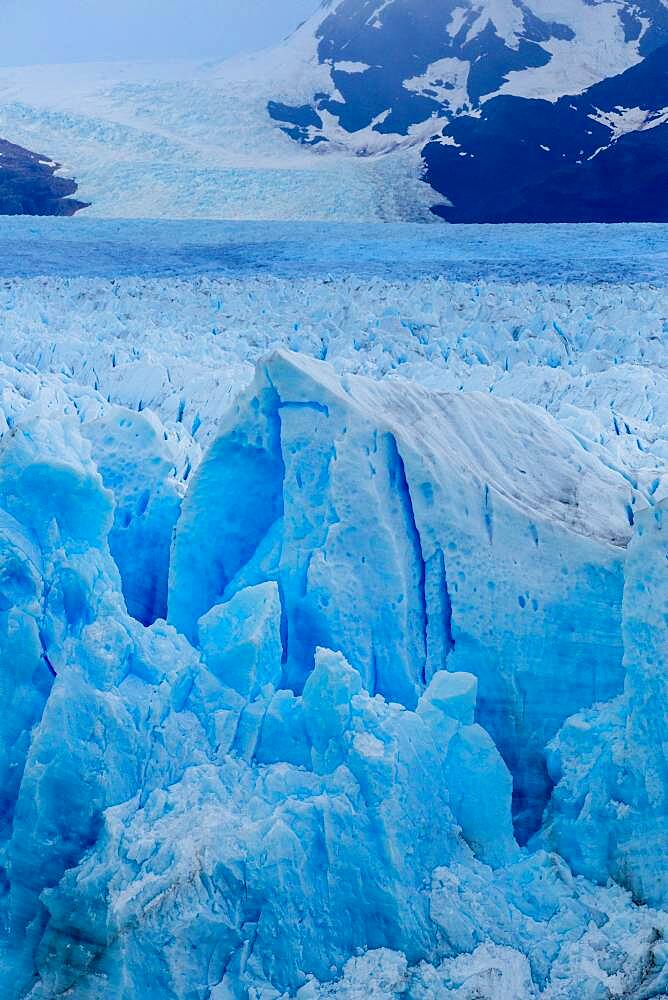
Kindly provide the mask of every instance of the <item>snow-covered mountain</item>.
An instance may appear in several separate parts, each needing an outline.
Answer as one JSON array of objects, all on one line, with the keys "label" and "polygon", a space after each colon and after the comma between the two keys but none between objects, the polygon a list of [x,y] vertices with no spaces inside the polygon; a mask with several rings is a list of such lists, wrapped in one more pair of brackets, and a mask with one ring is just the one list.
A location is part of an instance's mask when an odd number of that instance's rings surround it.
[{"label": "snow-covered mountain", "polygon": [[504,222],[531,221],[666,221],[668,217],[668,45],[664,45],[622,74],[599,82],[577,96],[565,96],[554,102],[508,97],[496,97],[483,107],[479,117],[461,117],[424,149],[426,175],[433,186],[447,196],[452,205],[436,209],[445,218],[460,222],[481,221]]},{"label": "snow-covered mountain", "polygon": [[636,3],[535,0],[340,0],[325,5],[320,17],[300,30],[316,34],[318,62],[329,70],[330,82],[303,103],[271,102],[268,110],[293,139],[309,145],[343,147],[362,155],[385,153],[410,145],[424,146],[425,180],[447,200],[435,210],[452,221],[560,221],[658,220],[668,218],[668,7],[660,0]]},{"label": "snow-covered mountain", "polygon": [[76,177],[89,214],[119,217],[188,217],[378,221],[435,219],[434,213],[452,221],[668,219],[668,7],[664,1],[563,0],[340,0],[326,4],[275,50],[214,64],[120,64],[22,68],[0,70],[0,136],[68,165],[66,174]]}]

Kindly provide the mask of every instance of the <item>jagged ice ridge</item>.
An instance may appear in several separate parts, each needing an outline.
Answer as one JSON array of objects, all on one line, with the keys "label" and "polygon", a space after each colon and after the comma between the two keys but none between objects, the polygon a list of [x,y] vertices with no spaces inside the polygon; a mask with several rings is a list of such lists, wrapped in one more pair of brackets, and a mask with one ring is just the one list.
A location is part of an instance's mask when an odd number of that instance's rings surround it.
[{"label": "jagged ice ridge", "polygon": [[140,996],[194,1000],[351,997],[559,998],[658,997],[668,990],[666,891],[665,635],[666,288],[365,279],[335,279],[18,279],[2,283],[0,538],[1,697],[0,980],[8,998],[99,1000]]}]

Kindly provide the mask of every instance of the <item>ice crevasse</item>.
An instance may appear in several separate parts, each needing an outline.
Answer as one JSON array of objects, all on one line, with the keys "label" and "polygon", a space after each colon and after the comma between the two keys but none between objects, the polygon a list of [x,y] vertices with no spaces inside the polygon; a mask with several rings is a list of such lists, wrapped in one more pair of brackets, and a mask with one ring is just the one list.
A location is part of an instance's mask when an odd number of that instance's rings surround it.
[{"label": "ice crevasse", "polygon": [[337,375],[325,364],[280,350],[258,364],[254,381],[236,400],[185,492],[167,474],[178,448],[151,417],[110,406],[87,414],[54,400],[13,413],[0,442],[0,792],[0,988],[8,1000],[91,1000],[357,997],[656,997],[668,991],[664,714],[666,507],[646,505],[628,479],[582,448],[573,436],[538,408],[484,394],[434,393],[413,384]]}]

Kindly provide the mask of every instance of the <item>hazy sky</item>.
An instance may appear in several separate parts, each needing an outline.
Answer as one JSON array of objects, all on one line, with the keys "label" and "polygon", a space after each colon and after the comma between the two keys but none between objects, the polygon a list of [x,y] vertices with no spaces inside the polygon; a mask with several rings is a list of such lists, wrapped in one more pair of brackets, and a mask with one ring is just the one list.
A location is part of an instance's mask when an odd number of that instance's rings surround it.
[{"label": "hazy sky", "polygon": [[189,57],[219,58],[241,51],[262,47],[280,39],[319,6],[319,0],[0,0],[0,65],[10,65],[114,59]]}]

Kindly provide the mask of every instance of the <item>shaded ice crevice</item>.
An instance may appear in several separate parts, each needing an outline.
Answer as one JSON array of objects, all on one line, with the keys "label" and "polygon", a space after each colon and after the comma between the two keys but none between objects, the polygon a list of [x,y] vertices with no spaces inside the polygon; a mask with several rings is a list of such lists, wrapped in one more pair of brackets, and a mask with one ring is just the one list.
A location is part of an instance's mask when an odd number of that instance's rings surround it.
[{"label": "shaded ice crevice", "polygon": [[437,670],[447,669],[448,656],[455,650],[456,643],[454,633],[452,598],[449,592],[445,558],[442,548],[438,547],[425,566],[425,584],[426,604],[430,611],[427,617],[427,637],[428,659],[426,667],[425,684]]},{"label": "shaded ice crevice", "polygon": [[419,679],[422,684],[426,683],[428,653],[427,630],[428,617],[426,593],[426,569],[420,535],[417,525],[409,485],[407,480],[405,466],[397,445],[396,437],[392,434],[388,434],[388,465],[390,490],[396,494],[403,512],[404,528],[414,569],[411,574],[410,563],[408,571],[415,581],[416,601],[416,621],[414,626],[418,633],[422,632],[422,641],[420,645],[420,659],[416,665]]},{"label": "shaded ice crevice", "polygon": [[[416,590],[417,602],[417,619],[415,628],[423,634],[421,662],[418,666],[419,678],[423,686],[427,685],[434,673],[447,667],[448,654],[454,649],[452,600],[448,588],[444,552],[439,546],[427,561],[425,561],[423,545],[415,514],[410,485],[407,478],[405,464],[401,456],[395,435],[389,433],[388,461],[390,486],[399,498],[404,514],[405,530],[415,569],[409,573]],[[431,488],[429,483],[424,483],[422,489],[429,493]]]}]

